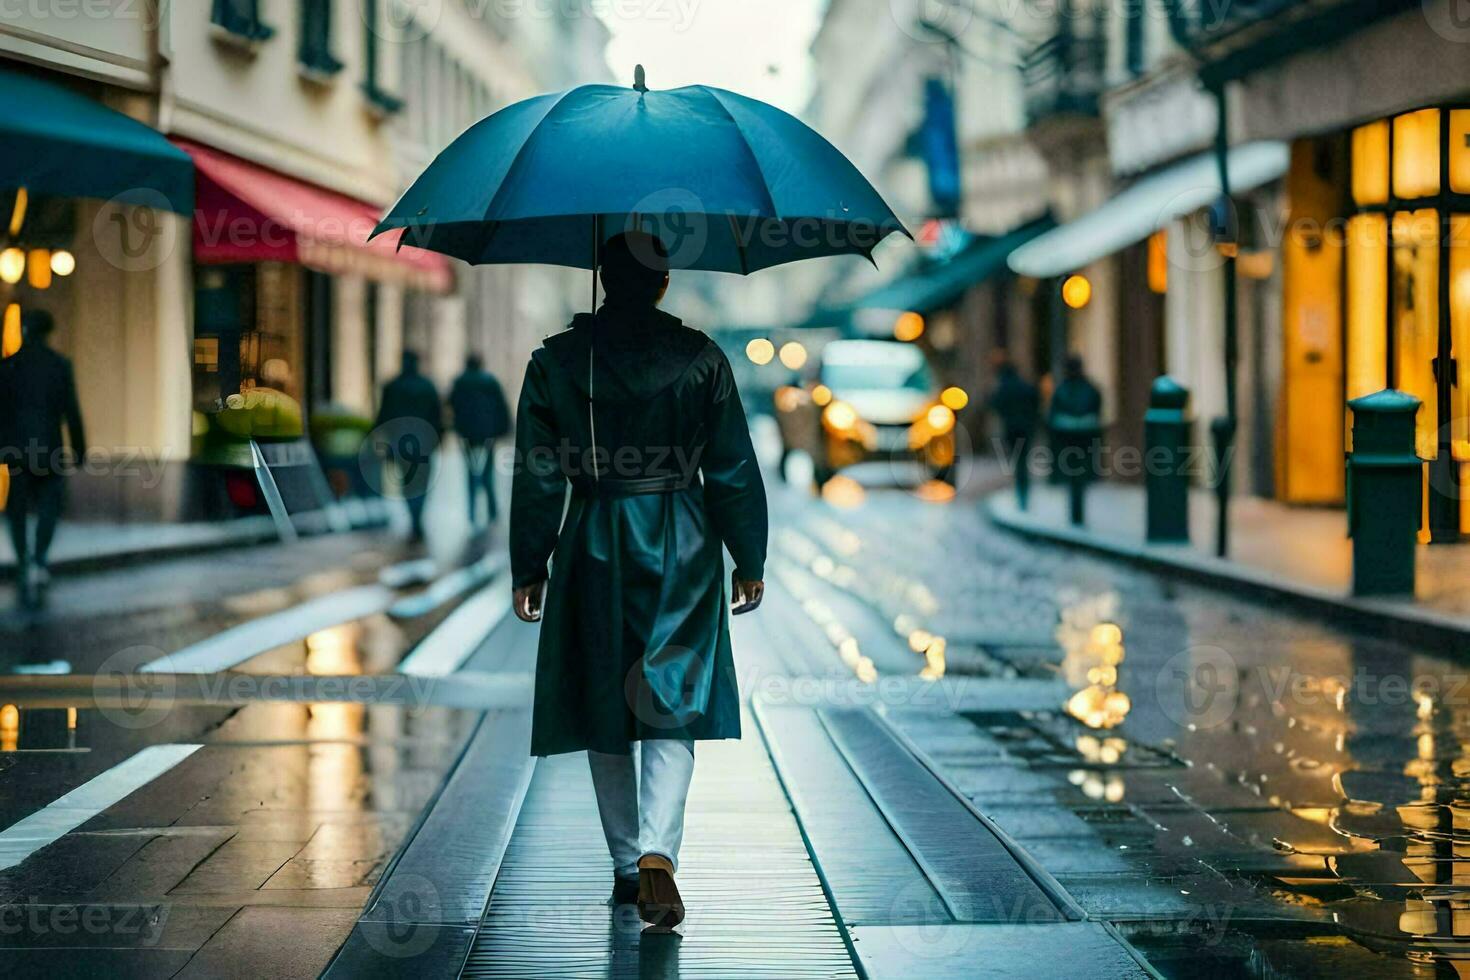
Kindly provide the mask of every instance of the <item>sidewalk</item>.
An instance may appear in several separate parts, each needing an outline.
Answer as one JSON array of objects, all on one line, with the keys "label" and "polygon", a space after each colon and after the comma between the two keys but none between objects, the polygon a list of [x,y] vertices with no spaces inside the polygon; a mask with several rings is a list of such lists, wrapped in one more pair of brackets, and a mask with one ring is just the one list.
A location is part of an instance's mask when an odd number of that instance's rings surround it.
[{"label": "sidewalk", "polygon": [[1034,484],[1029,509],[1021,511],[1010,488],[994,492],[984,501],[988,516],[1000,526],[1023,535],[1076,546],[1209,583],[1240,588],[1277,599],[1287,599],[1331,618],[1347,617],[1359,625],[1444,646],[1462,646],[1470,631],[1470,546],[1419,546],[1416,595],[1411,598],[1356,598],[1349,595],[1352,564],[1351,543],[1346,534],[1346,515],[1344,510],[1292,507],[1260,498],[1238,496],[1231,501],[1231,554],[1227,560],[1213,556],[1216,513],[1215,499],[1209,491],[1197,490],[1190,495],[1191,545],[1152,545],[1145,543],[1145,494],[1141,486],[1101,482],[1088,489],[1085,526],[1073,527],[1068,521],[1065,488]]}]

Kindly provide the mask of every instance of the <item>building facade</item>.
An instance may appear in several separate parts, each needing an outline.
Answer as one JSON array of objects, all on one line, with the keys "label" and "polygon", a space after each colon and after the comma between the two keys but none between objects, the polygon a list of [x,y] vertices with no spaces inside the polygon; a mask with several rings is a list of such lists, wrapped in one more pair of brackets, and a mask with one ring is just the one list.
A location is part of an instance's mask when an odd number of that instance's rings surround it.
[{"label": "building facade", "polygon": [[[495,6],[460,2],[426,5],[389,0],[220,0],[148,3],[20,7],[0,25],[0,69],[21,115],[16,128],[34,151],[11,154],[0,175],[9,224],[0,287],[9,326],[27,306],[49,309],[61,325],[55,344],[74,361],[95,458],[72,494],[76,513],[112,519],[176,520],[223,516],[260,502],[222,491],[209,469],[243,465],[241,432],[277,440],[306,436],[311,418],[371,418],[380,388],[406,348],[419,349],[434,380],[446,385],[471,350],[481,351],[514,384],[534,338],[565,324],[571,303],[558,270],[476,270],[369,235],[378,216],[438,149],[476,120],[513,100],[594,78],[563,78],[573,63],[538,55],[546,49],[600,52],[607,32],[589,11],[549,10],[545,17],[498,19]],[[143,174],[121,191],[82,163],[89,146],[67,158],[63,137],[25,119],[26,104],[55,119],[52,102],[75,114],[102,113],[98,140],[136,141],[188,176],[179,194]],[[596,56],[584,71],[602,72]]]}]

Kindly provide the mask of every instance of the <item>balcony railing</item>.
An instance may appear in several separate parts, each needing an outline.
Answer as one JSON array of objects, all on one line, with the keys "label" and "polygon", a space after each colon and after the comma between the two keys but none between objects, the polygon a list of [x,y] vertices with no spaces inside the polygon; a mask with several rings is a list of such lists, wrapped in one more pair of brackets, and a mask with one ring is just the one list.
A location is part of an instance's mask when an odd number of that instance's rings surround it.
[{"label": "balcony railing", "polygon": [[1054,115],[1098,116],[1099,97],[1104,88],[1106,69],[1105,39],[1101,36],[1081,36],[1061,32],[1033,49],[1022,60],[1021,73],[1027,117],[1033,122]]}]

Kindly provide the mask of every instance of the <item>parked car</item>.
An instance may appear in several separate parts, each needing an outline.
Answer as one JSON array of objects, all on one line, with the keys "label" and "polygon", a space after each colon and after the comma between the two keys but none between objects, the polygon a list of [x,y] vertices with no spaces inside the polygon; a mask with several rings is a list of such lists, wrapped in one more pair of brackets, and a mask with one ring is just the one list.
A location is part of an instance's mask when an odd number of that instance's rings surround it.
[{"label": "parked car", "polygon": [[775,391],[776,416],[782,435],[784,455],[799,449],[811,455],[819,487],[843,469],[865,461],[911,459],[918,461],[936,478],[947,478],[954,463],[955,412],[940,399],[940,392],[922,350],[910,344],[876,340],[839,340],[825,345],[814,380],[805,386],[790,385]]}]

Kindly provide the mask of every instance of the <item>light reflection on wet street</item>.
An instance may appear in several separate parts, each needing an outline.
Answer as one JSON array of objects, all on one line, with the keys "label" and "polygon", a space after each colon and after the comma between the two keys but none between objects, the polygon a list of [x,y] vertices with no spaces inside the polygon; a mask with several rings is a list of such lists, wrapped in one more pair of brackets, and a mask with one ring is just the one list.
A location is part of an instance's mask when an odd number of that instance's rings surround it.
[{"label": "light reflection on wet street", "polygon": [[965,712],[944,722],[931,713],[892,705],[888,712],[978,806],[1021,843],[1090,913],[1113,920],[1165,975],[1329,976],[1346,969],[1384,975],[1457,974],[1470,964],[1470,819],[1463,799],[1470,774],[1470,686],[1462,664],[1274,607],[1013,537],[986,524],[969,500],[941,506],[900,490],[868,487],[825,505],[795,504],[785,517],[806,535],[784,532],[783,558],[838,592],[868,600],[871,634],[849,619],[825,626],[867,644],[883,620],[921,632],[916,648],[945,643],[948,675],[955,676],[1062,678],[1070,695],[1057,713]]}]

